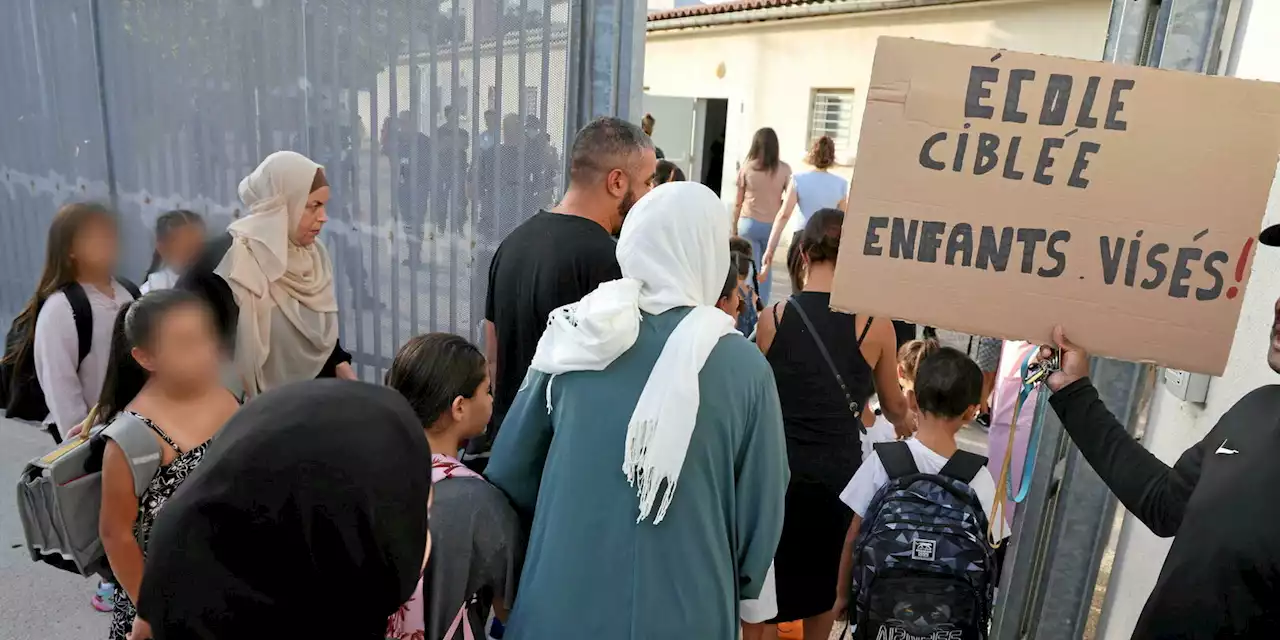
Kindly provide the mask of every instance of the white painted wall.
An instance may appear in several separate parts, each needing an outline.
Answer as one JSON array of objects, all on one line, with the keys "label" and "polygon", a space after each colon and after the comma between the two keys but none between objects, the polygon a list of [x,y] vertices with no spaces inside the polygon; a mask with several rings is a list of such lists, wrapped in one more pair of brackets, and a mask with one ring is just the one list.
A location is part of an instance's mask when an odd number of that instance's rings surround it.
[{"label": "white painted wall", "polygon": [[[855,14],[849,16],[793,20],[648,33],[645,54],[645,91],[654,95],[729,98],[724,195],[727,200],[734,198],[737,167],[755,129],[768,125],[779,134],[784,159],[798,169],[806,150],[811,92],[814,88],[851,88],[865,98],[877,38],[882,34],[1098,60],[1102,55],[1110,13],[1110,0],[1019,0],[937,8]],[[855,105],[854,122],[861,122],[864,103]],[[717,75],[719,65],[724,64],[723,79]]]},{"label": "white painted wall", "polygon": [[[1179,401],[1162,388],[1157,390],[1144,439],[1145,446],[1168,464],[1173,464],[1183,451],[1201,440],[1221,416],[1245,394],[1262,385],[1280,383],[1280,377],[1269,369],[1266,358],[1275,305],[1280,292],[1280,250],[1263,247],[1256,252],[1251,275],[1227,368],[1223,377],[1212,379],[1207,404],[1199,405]],[[1145,602],[1154,585],[1169,546],[1169,541],[1157,538],[1139,521],[1127,513],[1121,534],[1099,634],[1104,640],[1122,640],[1130,637]],[[1272,0],[1254,0],[1243,40],[1236,77],[1280,82],[1280,3]],[[1280,179],[1273,183],[1265,224],[1280,223]]]}]

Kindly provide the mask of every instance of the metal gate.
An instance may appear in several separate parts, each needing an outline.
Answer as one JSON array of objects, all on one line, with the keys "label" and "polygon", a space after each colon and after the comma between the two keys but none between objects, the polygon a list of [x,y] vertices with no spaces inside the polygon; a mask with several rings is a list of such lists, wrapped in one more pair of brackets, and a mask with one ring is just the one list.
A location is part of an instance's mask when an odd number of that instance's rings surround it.
[{"label": "metal gate", "polygon": [[0,320],[11,316],[25,303],[39,276],[48,221],[63,202],[91,199],[110,202],[122,215],[123,275],[138,279],[150,260],[153,222],[164,211],[182,207],[203,214],[214,232],[242,214],[236,191],[238,181],[269,153],[285,148],[302,152],[325,166],[333,193],[324,240],[334,260],[344,345],[353,352],[362,377],[378,379],[398,345],[419,332],[448,331],[479,338],[489,263],[500,238],[562,192],[566,146],[577,126],[596,114],[628,116],[642,42],[643,6],[623,0],[16,0],[0,5],[0,266]]}]

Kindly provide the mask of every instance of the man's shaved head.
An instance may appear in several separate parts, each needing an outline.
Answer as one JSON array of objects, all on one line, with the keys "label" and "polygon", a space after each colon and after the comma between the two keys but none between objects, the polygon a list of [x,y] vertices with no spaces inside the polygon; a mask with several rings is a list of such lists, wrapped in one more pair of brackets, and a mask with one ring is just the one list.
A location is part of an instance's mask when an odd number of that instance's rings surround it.
[{"label": "man's shaved head", "polygon": [[576,135],[571,149],[570,170],[570,183],[584,186],[604,178],[612,170],[625,169],[636,161],[643,152],[654,148],[652,140],[635,124],[614,117],[601,117],[584,126]]}]

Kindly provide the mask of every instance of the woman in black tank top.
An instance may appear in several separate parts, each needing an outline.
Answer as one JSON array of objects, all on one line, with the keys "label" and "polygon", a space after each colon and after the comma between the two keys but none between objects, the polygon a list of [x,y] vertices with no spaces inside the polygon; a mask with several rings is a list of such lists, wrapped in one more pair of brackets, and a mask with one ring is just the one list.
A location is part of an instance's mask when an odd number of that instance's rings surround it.
[{"label": "woman in black tank top", "polygon": [[[774,562],[779,615],[770,623],[804,620],[805,640],[826,639],[833,627],[838,568],[843,544],[853,514],[838,497],[861,463],[859,413],[878,389],[882,410],[892,423],[904,426],[910,419],[897,381],[896,338],[892,322],[831,311],[830,294],[844,214],[836,209],[822,209],[810,218],[788,260],[796,293],[790,300],[772,305],[761,314],[756,341],[774,370],[784,419],[791,475],[786,501],[783,531]],[[754,628],[743,636],[750,640]]]}]

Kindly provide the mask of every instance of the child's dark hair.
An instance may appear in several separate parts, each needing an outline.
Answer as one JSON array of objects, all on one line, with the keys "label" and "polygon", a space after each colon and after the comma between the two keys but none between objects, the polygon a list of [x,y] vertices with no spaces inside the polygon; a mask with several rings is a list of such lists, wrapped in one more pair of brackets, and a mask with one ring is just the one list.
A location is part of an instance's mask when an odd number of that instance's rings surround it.
[{"label": "child's dark hair", "polygon": [[[178,209],[166,212],[157,219],[155,230],[155,239],[158,244],[165,241],[173,232],[190,224],[199,224],[203,226],[204,222],[200,214],[184,209]],[[144,276],[144,280],[161,268],[162,259],[158,249],[153,252],[153,259]]]},{"label": "child's dark hair", "polygon": [[412,338],[399,350],[385,378],[386,385],[399,391],[409,402],[423,426],[429,428],[446,412],[457,397],[472,398],[487,375],[486,359],[478,348],[462,337],[447,333],[430,333]]},{"label": "child's dark hair", "polygon": [[845,212],[832,208],[825,208],[817,211],[808,220],[803,230],[797,233],[788,254],[788,268],[794,291],[802,291],[805,277],[805,262],[802,258],[807,256],[809,264],[829,262],[835,262],[838,256]]},{"label": "child's dark hair", "polygon": [[153,291],[132,302],[124,304],[117,314],[112,333],[111,348],[107,371],[97,406],[97,423],[107,423],[136,397],[148,380],[150,374],[133,358],[132,348],[150,345],[165,316],[175,309],[193,305],[212,313],[204,299],[185,290],[169,289]]},{"label": "child's dark hair", "polygon": [[680,167],[674,163],[666,160],[660,160],[655,171],[655,184],[665,184],[670,182],[685,181],[686,177],[684,173]]},{"label": "child's dark hair", "polygon": [[981,369],[964,353],[951,347],[942,347],[922,360],[916,374],[914,389],[920,412],[943,418],[952,419],[962,417],[970,408],[980,404],[983,382]]},{"label": "child's dark hair", "polygon": [[40,309],[51,295],[77,280],[78,274],[71,253],[74,241],[85,227],[95,222],[105,222],[115,225],[115,214],[104,205],[93,203],[73,203],[62,206],[55,215],[48,231],[43,269],[35,291],[23,309],[14,320],[13,327],[23,327],[24,341],[4,358],[4,362],[22,362],[24,357],[33,347],[36,323]]}]

